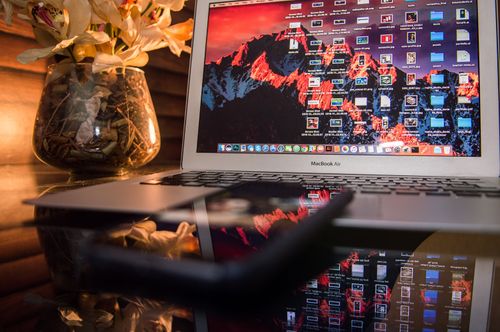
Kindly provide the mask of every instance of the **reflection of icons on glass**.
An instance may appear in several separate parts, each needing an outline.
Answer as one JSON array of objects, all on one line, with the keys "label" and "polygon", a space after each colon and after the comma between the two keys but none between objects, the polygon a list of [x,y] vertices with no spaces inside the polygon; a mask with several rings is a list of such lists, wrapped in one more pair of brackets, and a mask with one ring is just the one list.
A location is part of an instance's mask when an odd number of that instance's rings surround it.
[{"label": "reflection of icons on glass", "polygon": [[381,64],[393,64],[393,54],[381,54],[380,56],[380,60]]},{"label": "reflection of icons on glass", "polygon": [[455,326],[457,326],[461,324],[462,312],[459,310],[449,310],[448,321],[449,324]]},{"label": "reflection of icons on glass", "polygon": [[402,286],[401,289],[401,300],[404,302],[409,302],[411,295],[411,290],[409,286]]},{"label": "reflection of icons on glass", "polygon": [[410,313],[409,306],[407,305],[401,305],[400,310],[400,319],[403,321],[408,321]]},{"label": "reflection of icons on glass", "polygon": [[439,283],[439,271],[437,270],[426,270],[426,283],[431,284],[435,284]]},{"label": "reflection of icons on glass", "polygon": [[302,4],[300,3],[292,3],[294,4],[290,4],[290,9],[293,10],[298,10],[302,9]]},{"label": "reflection of icons on glass", "polygon": [[393,23],[393,14],[382,14],[380,20],[382,24],[386,23],[385,24]]},{"label": "reflection of icons on glass", "polygon": [[387,265],[383,264],[377,264],[377,280],[385,280],[387,276]]},{"label": "reflection of icons on glass", "polygon": [[346,0],[335,0],[334,3],[335,7],[336,6],[346,5]]},{"label": "reflection of icons on glass", "polygon": [[363,278],[364,276],[364,265],[360,264],[352,264],[352,276],[355,277]]},{"label": "reflection of icons on glass", "polygon": [[423,317],[424,323],[429,324],[434,324],[436,321],[436,310],[430,309],[424,309]]},{"label": "reflection of icons on glass", "polygon": [[418,105],[418,96],[416,95],[406,95],[405,98],[405,106],[408,107],[417,107]]},{"label": "reflection of icons on glass", "polygon": [[407,324],[400,324],[399,331],[400,332],[409,332],[409,325]]},{"label": "reflection of icons on glass", "polygon": [[409,12],[405,12],[405,23],[410,24],[418,23],[418,12],[416,11],[411,11]]},{"label": "reflection of icons on glass", "polygon": [[452,304],[455,305],[461,305],[462,301],[462,291],[458,290],[459,291],[452,291]]},{"label": "reflection of icons on glass", "polygon": [[312,46],[318,46],[322,44],[322,41],[320,40],[314,39],[316,40],[312,40],[308,43]]},{"label": "reflection of icons on glass", "polygon": [[322,2],[313,2],[312,5],[313,8],[319,8],[324,6],[324,3]]},{"label": "reflection of icons on glass", "polygon": [[291,311],[287,311],[287,326],[290,327],[294,327],[296,323],[296,316],[295,312]]},{"label": "reflection of icons on glass", "polygon": [[295,39],[290,39],[289,45],[289,49],[291,50],[295,50],[299,49],[299,42]]},{"label": "reflection of icons on glass", "polygon": [[344,19],[335,19],[333,22],[334,25],[344,25],[346,24],[346,20]]},{"label": "reflection of icons on glass", "polygon": [[400,277],[400,281],[403,282],[412,282],[413,280],[413,268],[411,267],[401,267]]},{"label": "reflection of icons on glass", "polygon": [[387,304],[375,304],[375,314],[376,318],[378,318],[382,319],[386,318],[387,314]]},{"label": "reflection of icons on glass", "polygon": [[425,304],[437,304],[438,292],[437,290],[424,290],[424,294],[423,299]]},{"label": "reflection of icons on glass", "polygon": [[381,0],[381,4],[388,4],[393,3],[393,0]]},{"label": "reflection of icons on glass", "polygon": [[290,22],[289,24],[289,28],[292,29],[297,29],[301,27],[301,23],[299,22]]},{"label": "reflection of icons on glass", "polygon": [[388,291],[388,286],[386,285],[375,284],[375,294],[377,299],[387,299]]}]

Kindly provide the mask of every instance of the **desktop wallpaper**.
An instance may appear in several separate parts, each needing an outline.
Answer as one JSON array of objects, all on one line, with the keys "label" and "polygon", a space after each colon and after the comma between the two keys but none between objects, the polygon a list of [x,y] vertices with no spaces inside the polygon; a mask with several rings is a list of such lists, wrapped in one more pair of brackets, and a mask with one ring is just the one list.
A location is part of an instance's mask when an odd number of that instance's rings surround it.
[{"label": "desktop wallpaper", "polygon": [[424,150],[426,146],[450,146],[453,156],[477,157],[481,155],[479,92],[477,12],[475,0],[454,4],[423,0],[412,1],[398,0],[336,0],[332,1],[286,1],[215,7],[210,9],[198,139],[198,152],[216,152],[221,143],[312,144],[353,144],[364,145],[397,142]]}]

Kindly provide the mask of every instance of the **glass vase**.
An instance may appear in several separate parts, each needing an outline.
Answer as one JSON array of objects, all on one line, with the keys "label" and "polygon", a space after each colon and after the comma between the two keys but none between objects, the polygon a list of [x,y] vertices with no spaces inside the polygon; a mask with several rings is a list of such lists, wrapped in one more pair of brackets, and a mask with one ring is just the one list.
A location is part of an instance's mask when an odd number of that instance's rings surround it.
[{"label": "glass vase", "polygon": [[154,108],[143,71],[137,68],[117,67],[104,71],[93,73],[91,64],[56,64],[49,67],[34,127],[33,143],[35,155],[46,164],[81,175],[94,174],[123,174],[129,170],[143,166],[154,158],[160,150],[160,135]]}]

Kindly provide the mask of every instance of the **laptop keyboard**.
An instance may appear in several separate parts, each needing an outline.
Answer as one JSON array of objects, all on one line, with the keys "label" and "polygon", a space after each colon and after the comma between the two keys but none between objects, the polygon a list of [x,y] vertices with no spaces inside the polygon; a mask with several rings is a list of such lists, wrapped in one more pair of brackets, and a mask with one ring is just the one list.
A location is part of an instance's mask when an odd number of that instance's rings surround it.
[{"label": "laptop keyboard", "polygon": [[369,194],[398,195],[457,196],[470,197],[479,197],[484,196],[496,198],[500,197],[500,188],[489,184],[482,183],[480,179],[450,178],[437,177],[377,176],[338,175],[310,174],[274,173],[238,172],[197,171],[188,172],[165,177],[160,179],[146,181],[140,183],[146,185],[162,185],[227,188],[240,183],[257,181],[262,182],[275,182],[298,183],[307,186],[323,186],[349,189],[359,193]]}]

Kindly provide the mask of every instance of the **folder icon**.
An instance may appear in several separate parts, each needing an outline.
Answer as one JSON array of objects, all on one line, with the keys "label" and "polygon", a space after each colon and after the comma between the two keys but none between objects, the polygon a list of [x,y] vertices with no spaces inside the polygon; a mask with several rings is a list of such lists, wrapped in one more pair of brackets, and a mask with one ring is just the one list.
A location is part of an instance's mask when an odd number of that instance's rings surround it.
[{"label": "folder icon", "polygon": [[431,127],[436,128],[443,128],[444,126],[444,118],[431,118]]},{"label": "folder icon", "polygon": [[459,63],[470,62],[470,54],[468,51],[462,50],[458,50],[457,53],[457,62]]},{"label": "folder icon", "polygon": [[461,128],[471,128],[472,126],[472,119],[470,118],[465,118],[459,117],[458,120],[458,127]]},{"label": "folder icon", "polygon": [[442,32],[431,32],[430,35],[431,41],[443,41],[444,39],[444,33]]},{"label": "folder icon", "polygon": [[456,36],[457,42],[462,41],[470,41],[470,35],[468,31],[464,29],[457,29],[456,34]]},{"label": "folder icon", "polygon": [[444,12],[440,11],[431,11],[430,14],[430,20],[433,21],[443,20],[444,18]]},{"label": "folder icon", "polygon": [[442,74],[431,74],[431,83],[434,84],[444,84],[444,75]]},{"label": "folder icon", "polygon": [[436,53],[432,52],[431,55],[431,62],[444,62],[444,53]]},{"label": "folder icon", "polygon": [[434,106],[443,106],[445,102],[445,97],[441,95],[431,95],[431,105]]}]

